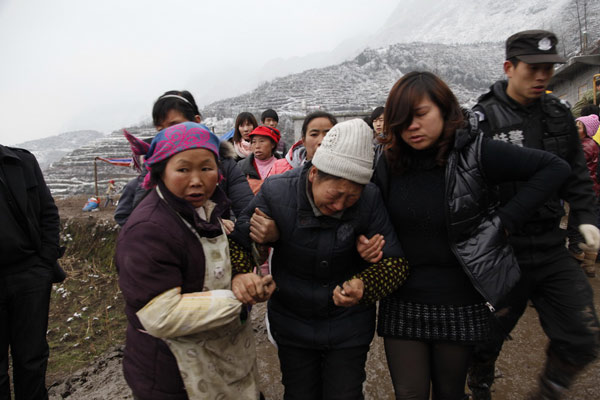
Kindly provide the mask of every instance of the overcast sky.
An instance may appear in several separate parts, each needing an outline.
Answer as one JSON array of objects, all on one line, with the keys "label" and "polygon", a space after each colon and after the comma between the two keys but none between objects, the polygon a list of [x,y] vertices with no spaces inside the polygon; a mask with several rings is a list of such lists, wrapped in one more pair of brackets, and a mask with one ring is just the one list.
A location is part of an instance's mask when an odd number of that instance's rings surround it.
[{"label": "overcast sky", "polygon": [[202,87],[227,82],[235,73],[260,67],[273,58],[301,56],[315,52],[332,50],[345,39],[375,33],[398,3],[387,0],[257,0],[217,0],[209,1],[187,0],[0,0],[0,144],[13,144],[69,131],[89,129],[109,132],[149,118],[153,102],[165,90],[188,88],[200,100]]}]

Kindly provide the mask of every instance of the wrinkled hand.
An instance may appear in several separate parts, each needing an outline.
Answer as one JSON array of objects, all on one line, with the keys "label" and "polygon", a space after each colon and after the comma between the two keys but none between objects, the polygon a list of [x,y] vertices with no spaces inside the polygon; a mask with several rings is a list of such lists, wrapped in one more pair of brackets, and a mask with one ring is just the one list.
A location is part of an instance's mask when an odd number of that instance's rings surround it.
[{"label": "wrinkled hand", "polygon": [[381,234],[377,234],[372,237],[368,239],[363,235],[359,236],[356,242],[356,248],[362,259],[370,263],[375,263],[381,260],[383,255],[382,249],[385,244],[384,238]]},{"label": "wrinkled hand", "polygon": [[268,275],[261,277],[254,273],[247,273],[245,274],[239,274],[234,277],[232,281],[232,290],[238,300],[243,303],[253,305],[259,302],[264,302],[270,298],[276,287],[276,285],[271,275]]},{"label": "wrinkled hand", "polygon": [[232,221],[228,219],[223,219],[222,221],[223,225],[226,235],[230,235],[233,231],[235,226],[235,223]]},{"label": "wrinkled hand", "polygon": [[343,307],[350,307],[358,304],[358,302],[362,299],[364,291],[364,283],[359,279],[353,279],[343,283],[343,287],[337,286],[336,287],[333,292],[333,298],[335,305]]},{"label": "wrinkled hand", "polygon": [[582,224],[578,226],[578,229],[585,241],[585,245],[584,243],[579,244],[579,247],[586,252],[594,253],[599,251],[600,245],[600,230],[596,226],[589,224]]},{"label": "wrinkled hand", "polygon": [[255,211],[250,220],[250,238],[255,242],[262,244],[276,242],[279,238],[279,231],[275,221],[258,208],[255,208]]}]

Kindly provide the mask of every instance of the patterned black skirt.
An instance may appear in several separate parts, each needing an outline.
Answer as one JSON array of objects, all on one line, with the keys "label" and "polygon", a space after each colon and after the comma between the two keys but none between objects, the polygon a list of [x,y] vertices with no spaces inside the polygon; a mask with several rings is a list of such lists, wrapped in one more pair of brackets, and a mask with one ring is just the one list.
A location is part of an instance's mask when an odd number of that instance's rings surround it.
[{"label": "patterned black skirt", "polygon": [[405,302],[398,298],[390,297],[380,301],[377,330],[379,335],[385,337],[392,337],[421,340],[439,340],[466,343],[480,342],[487,339],[489,331],[489,322],[490,312],[487,306],[483,303],[462,306],[425,304]]}]

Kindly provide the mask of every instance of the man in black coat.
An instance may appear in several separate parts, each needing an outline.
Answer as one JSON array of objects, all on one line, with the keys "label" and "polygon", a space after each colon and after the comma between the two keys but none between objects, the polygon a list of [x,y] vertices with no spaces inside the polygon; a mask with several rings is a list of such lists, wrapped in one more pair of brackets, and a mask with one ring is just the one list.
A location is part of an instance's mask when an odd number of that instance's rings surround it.
[{"label": "man in black coat", "polygon": [[59,244],[60,221],[57,208],[42,175],[40,168],[34,156],[26,150],[0,146],[0,264],[0,399],[11,399],[8,369],[8,348],[11,350],[15,399],[47,399],[45,376],[49,352],[46,336],[50,296],[52,282],[64,279],[64,275],[56,276],[60,269],[56,261],[62,254]]},{"label": "man in black coat", "polygon": [[[520,230],[509,237],[522,271],[521,281],[507,297],[505,306],[498,308],[491,340],[476,351],[469,378],[469,384],[475,400],[491,399],[490,388],[494,378],[494,365],[504,339],[517,323],[529,300],[534,304],[545,332],[550,339],[546,364],[537,391],[530,397],[534,399],[557,399],[562,398],[578,373],[598,356],[600,329],[592,298],[593,292],[578,262],[570,256],[565,246],[566,231],[559,228],[559,222],[564,213],[562,201],[568,201],[571,210],[570,219],[579,229],[589,251],[597,251],[600,243],[600,233],[596,227],[595,197],[573,118],[567,106],[557,98],[545,92],[554,71],[554,64],[566,62],[556,51],[557,38],[551,31],[533,30],[516,33],[507,39],[504,69],[509,81],[498,81],[479,100],[474,109],[479,116],[481,129],[487,137],[517,145],[549,151],[566,160],[571,167],[571,174],[567,181],[557,192]],[[515,194],[519,183],[511,183],[500,186],[501,201],[505,202]]]}]

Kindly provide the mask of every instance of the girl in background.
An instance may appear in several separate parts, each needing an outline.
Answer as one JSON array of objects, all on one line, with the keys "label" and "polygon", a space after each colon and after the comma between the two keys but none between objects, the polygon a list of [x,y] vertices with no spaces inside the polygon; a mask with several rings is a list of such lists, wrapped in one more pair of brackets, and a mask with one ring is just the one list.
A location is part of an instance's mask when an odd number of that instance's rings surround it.
[{"label": "girl in background", "polygon": [[236,155],[236,159],[238,161],[247,157],[251,154],[250,139],[249,135],[258,125],[257,121],[253,114],[249,112],[242,112],[236,117],[234,135],[231,141],[233,143]]},{"label": "girl in background", "polygon": [[301,166],[306,162],[311,160],[326,134],[337,123],[337,119],[332,114],[322,111],[317,111],[305,116],[301,130],[301,140],[294,144],[284,158],[275,161],[271,174],[272,175],[280,174],[294,168]]}]

